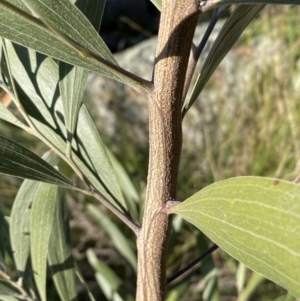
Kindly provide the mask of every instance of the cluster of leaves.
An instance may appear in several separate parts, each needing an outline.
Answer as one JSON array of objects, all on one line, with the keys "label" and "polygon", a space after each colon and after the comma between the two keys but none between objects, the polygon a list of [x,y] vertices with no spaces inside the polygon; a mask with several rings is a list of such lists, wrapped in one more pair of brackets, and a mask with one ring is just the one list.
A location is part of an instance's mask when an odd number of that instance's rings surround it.
[{"label": "cluster of leaves", "polygon": [[[151,83],[128,72],[120,67],[97,33],[99,29],[105,1],[91,0],[87,1],[51,0],[46,2],[37,0],[0,0],[1,68],[1,85],[10,95],[24,119],[20,120],[5,107],[0,104],[0,118],[36,136],[51,149],[42,159],[23,147],[4,137],[0,136],[0,172],[26,179],[23,183],[15,200],[10,218],[0,217],[0,265],[0,300],[34,300],[38,295],[41,300],[46,300],[46,270],[48,261],[53,273],[55,286],[62,300],[74,300],[77,296],[75,282],[76,269],[71,251],[68,218],[64,194],[65,188],[94,196],[126,222],[134,231],[138,231],[139,213],[138,197],[127,175],[114,157],[105,147],[85,106],[81,103],[88,70],[103,74],[130,86],[142,93],[147,94]],[[297,268],[300,264],[300,241],[298,231],[300,216],[299,184],[266,178],[244,177],[218,182],[202,190],[179,205],[168,209],[168,213],[177,214],[197,227],[219,246],[235,258],[251,268],[283,286],[296,296],[300,296],[300,275]],[[182,111],[183,118],[201,92],[216,68],[243,31],[265,5],[238,5],[225,23],[204,63],[191,95],[185,99]],[[87,253],[91,265],[95,268],[97,280],[107,298],[113,300],[133,300],[133,296],[122,291],[122,282],[111,269],[97,259],[93,251]],[[89,209],[113,240],[116,247],[134,270],[136,270],[136,259],[134,249],[111,220],[91,205]],[[80,186],[76,185],[59,172],[57,167],[60,159],[68,163],[81,180]],[[6,274],[4,254],[8,254],[14,262],[18,271],[19,281],[14,283]],[[205,43],[206,36],[197,48],[195,57],[197,62]],[[219,13],[217,9],[212,24],[218,19]],[[84,281],[77,270],[78,278]],[[170,300],[177,299],[170,294]]]}]

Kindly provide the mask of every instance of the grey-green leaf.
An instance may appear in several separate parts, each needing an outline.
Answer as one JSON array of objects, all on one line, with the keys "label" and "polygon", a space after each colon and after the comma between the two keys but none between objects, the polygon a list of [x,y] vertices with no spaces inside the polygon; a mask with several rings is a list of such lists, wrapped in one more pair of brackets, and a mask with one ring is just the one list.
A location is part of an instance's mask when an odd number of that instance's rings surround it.
[{"label": "grey-green leaf", "polygon": [[30,207],[33,201],[36,190],[39,185],[39,182],[29,180],[25,180],[19,189],[18,193],[14,201],[12,209],[11,216],[10,235],[14,258],[17,269],[21,276],[24,274],[27,261],[29,255],[30,245]]},{"label": "grey-green leaf", "polygon": [[31,211],[30,222],[30,241],[32,264],[35,282],[42,301],[46,301],[46,273],[48,249],[54,217],[55,209],[58,197],[58,186],[40,183],[35,194]]},{"label": "grey-green leaf", "polygon": [[254,270],[284,287],[298,298],[300,297],[300,275],[299,271],[300,261],[300,185],[285,181],[270,178],[252,177],[239,177],[217,182],[203,189],[179,205],[172,208],[171,212],[176,213],[193,224],[203,232],[213,241],[232,256]]},{"label": "grey-green leaf", "polygon": [[[0,0],[0,36],[32,49],[73,65],[81,67],[88,70],[94,71],[131,86],[138,91],[142,93],[147,92],[150,83],[122,69],[110,61],[106,60],[100,55],[97,60],[89,57],[86,52],[76,48],[74,45],[72,46],[64,41],[56,34],[48,28],[39,20],[30,15],[22,2],[14,0],[7,0],[9,1]],[[97,49],[96,56],[105,49],[99,37],[97,43],[93,42],[95,37],[93,37],[92,45],[94,49],[99,44],[100,49]],[[80,13],[74,6],[72,10],[76,9],[75,17]],[[111,57],[111,54],[105,51],[105,57]],[[85,40],[85,37],[79,38]],[[88,21],[85,19],[84,24]],[[80,23],[77,27],[82,25]],[[88,25],[92,28],[94,26]],[[90,43],[86,41],[87,45]]]},{"label": "grey-green leaf", "polygon": [[222,28],[211,49],[202,67],[195,84],[191,96],[187,98],[183,106],[183,117],[189,109],[196,100],[212,75],[215,70],[232,47],[236,42],[245,29],[249,24],[259,13],[263,9],[265,5],[239,5],[233,12],[226,22]]},{"label": "grey-green leaf", "polygon": [[[10,237],[13,251],[13,255],[17,269],[20,274],[20,276],[24,276],[27,260],[29,255],[30,245],[30,218],[31,206],[35,196],[36,191],[40,184],[39,182],[30,180],[25,180],[22,184],[18,191],[17,195],[14,201],[11,213],[10,226]],[[50,150],[43,155],[43,159],[53,166],[57,166],[59,162],[59,157]]]},{"label": "grey-green leaf", "polygon": [[87,209],[91,214],[97,221],[101,226],[106,233],[108,234],[117,250],[119,251],[121,255],[125,258],[135,271],[136,269],[136,256],[130,243],[126,237],[122,232],[113,222],[113,221],[103,213],[96,207],[92,205],[88,205]]},{"label": "grey-green leaf", "polygon": [[59,85],[64,111],[64,117],[67,130],[68,141],[71,143],[76,128],[78,117],[79,110],[81,105],[86,82],[88,74],[88,71],[82,68],[73,66],[63,62],[59,62],[59,76],[60,78]]},{"label": "grey-green leaf", "polygon": [[[47,58],[43,55],[18,45],[14,45],[7,41],[6,44],[13,77],[17,84],[17,93],[21,102],[29,117],[41,134],[45,137],[59,150],[64,153],[66,152],[66,142],[67,138],[65,126],[63,118],[64,112],[62,103],[58,88],[59,76],[58,66],[52,58]],[[95,126],[84,105],[81,105],[77,127],[76,134],[73,140],[72,158],[92,184],[113,203],[125,212],[126,204],[116,178],[114,171],[109,160],[102,141]]]},{"label": "grey-green leaf", "polygon": [[0,277],[0,299],[2,295],[3,296],[15,296],[19,295],[19,293],[13,285],[7,279]]},{"label": "grey-green leaf", "polygon": [[116,63],[115,59],[93,26],[80,10],[68,0],[49,0],[45,1],[41,0],[22,0],[32,12],[52,29],[70,38],[77,43],[87,49],[101,56],[112,63]]},{"label": "grey-green leaf", "polygon": [[21,128],[24,128],[24,124],[15,117],[0,101],[0,119],[2,119]]},{"label": "grey-green leaf", "polygon": [[45,161],[30,151],[18,144],[0,135],[0,173],[1,173],[18,177],[30,179],[44,182],[62,186],[69,188],[76,188],[75,184],[66,178]]},{"label": "grey-green leaf", "polygon": [[63,193],[60,193],[56,204],[50,239],[48,253],[49,263],[52,270],[54,283],[57,290],[62,301],[77,300],[77,294],[75,282],[75,273],[74,260],[72,254],[72,249],[70,235],[69,223],[67,207],[65,196]]}]

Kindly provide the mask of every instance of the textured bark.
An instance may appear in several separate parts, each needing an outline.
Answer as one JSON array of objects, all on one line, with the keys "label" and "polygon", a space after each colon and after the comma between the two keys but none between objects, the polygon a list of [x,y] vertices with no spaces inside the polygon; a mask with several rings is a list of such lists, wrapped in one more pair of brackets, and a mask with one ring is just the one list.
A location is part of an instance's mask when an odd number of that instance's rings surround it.
[{"label": "textured bark", "polygon": [[197,21],[197,4],[195,0],[165,0],[162,5],[161,19],[153,78],[154,88],[149,98],[149,135],[150,151],[147,189],[142,228],[137,242],[138,250],[138,260],[137,301],[159,301],[165,298],[165,266],[170,225],[169,217],[161,211],[165,206],[166,202],[176,198],[176,192],[178,169],[180,158],[182,140],[181,109],[183,87],[192,40]]}]

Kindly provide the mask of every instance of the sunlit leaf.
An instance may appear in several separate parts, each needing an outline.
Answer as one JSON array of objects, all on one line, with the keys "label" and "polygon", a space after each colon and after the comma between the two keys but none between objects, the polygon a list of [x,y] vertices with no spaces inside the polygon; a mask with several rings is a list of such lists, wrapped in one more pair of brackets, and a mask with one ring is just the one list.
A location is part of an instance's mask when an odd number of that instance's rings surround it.
[{"label": "sunlit leaf", "polygon": [[57,186],[41,183],[40,182],[35,194],[31,211],[30,222],[30,242],[32,265],[34,273],[34,279],[42,301],[46,301],[46,273],[48,249],[56,205],[59,195]]},{"label": "sunlit leaf", "polygon": [[30,207],[34,197],[37,188],[39,184],[39,182],[29,180],[25,180],[19,189],[16,197],[13,204],[11,215],[10,235],[12,247],[14,252],[13,254],[15,262],[17,269],[22,275],[25,271],[27,260],[29,255],[30,245]]},{"label": "sunlit leaf", "polygon": [[24,124],[15,117],[0,101],[0,119],[2,119],[10,123],[20,127],[23,128]]},{"label": "sunlit leaf", "polygon": [[50,239],[49,244],[48,253],[49,263],[52,270],[53,278],[56,288],[62,301],[77,300],[77,294],[75,282],[75,271],[70,235],[69,222],[67,209],[65,195],[60,193],[56,204]]},{"label": "sunlit leaf", "polygon": [[2,295],[0,293],[0,301],[20,301],[18,299],[12,296]]},{"label": "sunlit leaf", "polygon": [[[18,191],[17,195],[14,201],[11,213],[10,226],[10,237],[13,251],[13,255],[17,269],[21,275],[19,276],[24,276],[25,269],[27,261],[29,255],[30,245],[30,218],[31,206],[35,196],[36,191],[40,184],[40,183],[35,181],[29,180],[25,180],[22,184]],[[57,155],[50,151],[43,156],[43,159],[53,166],[57,165],[59,161]]]},{"label": "sunlit leaf", "polygon": [[59,82],[60,92],[64,109],[64,117],[67,130],[68,140],[71,142],[75,131],[78,118],[79,109],[81,105],[86,82],[88,74],[88,71],[82,68],[73,66],[63,62],[59,62],[59,72],[60,80]]},{"label": "sunlit leaf", "polygon": [[7,280],[1,277],[0,278],[0,299],[2,295],[3,297],[7,296],[17,296],[19,293],[17,289]]},{"label": "sunlit leaf", "polygon": [[18,177],[30,179],[44,182],[62,186],[69,188],[76,188],[75,184],[74,184],[42,159],[30,151],[18,144],[0,135],[0,173],[1,173]]},{"label": "sunlit leaf", "polygon": [[117,250],[118,250],[123,257],[127,260],[134,270],[136,270],[136,256],[131,245],[129,241],[119,228],[118,228],[114,222],[97,208],[96,207],[92,205],[88,205],[87,209],[91,214],[97,221],[101,226],[106,233],[108,234]]},{"label": "sunlit leaf", "polygon": [[[80,35],[85,28],[79,21],[76,28],[81,27],[78,33],[72,28],[72,33],[88,46],[92,47],[92,51],[96,51],[95,55],[105,55],[105,58],[110,58],[110,61],[100,62],[100,59],[96,60],[90,57],[83,50],[79,50],[62,41],[60,37],[48,28],[42,22],[31,15],[30,12],[23,3],[17,0],[7,0],[9,1],[0,0],[0,36],[37,51],[53,57],[61,61],[103,74],[109,77],[133,87],[142,93],[147,89],[148,81],[145,81],[118,67],[115,63],[111,63],[113,58],[99,36],[95,42],[95,36],[96,32],[93,27],[72,3],[72,12],[70,15],[84,19],[83,24],[87,23],[89,28],[93,29],[89,35],[93,41],[88,41],[85,37]],[[71,21],[69,17],[64,21],[68,23],[68,28],[60,28],[66,31],[71,30]],[[58,15],[59,23],[63,22],[62,15]],[[69,12],[62,8],[63,16]],[[54,2],[58,4],[62,1]],[[52,17],[54,18],[56,11]]]},{"label": "sunlit leaf", "polygon": [[31,12],[51,28],[72,39],[82,46],[100,55],[107,60],[113,63],[116,63],[115,59],[93,26],[77,7],[68,0],[49,0],[45,1],[41,0],[23,0]]},{"label": "sunlit leaf", "polygon": [[219,6],[231,4],[254,4],[258,5],[263,4],[274,4],[279,5],[277,4],[290,5],[295,5],[300,4],[300,0],[248,0],[209,0],[207,1],[203,1],[203,3],[206,2],[205,3],[201,8],[202,11],[207,11],[207,10],[215,8],[217,6]]},{"label": "sunlit leaf", "polygon": [[[66,152],[66,146],[67,136],[63,117],[64,113],[62,102],[58,92],[59,73],[57,63],[52,59],[18,45],[13,45],[6,41],[9,59],[13,76],[17,84],[17,93],[21,102],[29,117],[41,134],[45,137],[59,150],[64,153]],[[119,186],[113,169],[109,160],[103,143],[95,126],[84,105],[81,105],[77,127],[76,134],[73,140],[72,158],[88,179],[93,185],[97,189],[121,210],[125,211],[126,204]]]},{"label": "sunlit leaf", "polygon": [[264,5],[239,5],[233,12],[227,21],[222,28],[207,56],[199,74],[193,89],[191,96],[187,98],[183,106],[183,115],[187,114],[186,113],[198,97],[217,67],[236,42],[250,22],[255,18],[264,7]]},{"label": "sunlit leaf", "polygon": [[254,270],[284,287],[296,296],[300,298],[300,275],[299,271],[300,261],[300,185],[275,179],[255,177],[242,177],[225,180],[215,183],[203,189],[179,205],[172,208],[171,212],[176,213],[193,224],[203,232],[213,241],[232,256]]},{"label": "sunlit leaf", "polygon": [[162,0],[151,0],[152,3],[156,6],[158,10],[161,10],[161,4],[162,6],[161,1]]}]

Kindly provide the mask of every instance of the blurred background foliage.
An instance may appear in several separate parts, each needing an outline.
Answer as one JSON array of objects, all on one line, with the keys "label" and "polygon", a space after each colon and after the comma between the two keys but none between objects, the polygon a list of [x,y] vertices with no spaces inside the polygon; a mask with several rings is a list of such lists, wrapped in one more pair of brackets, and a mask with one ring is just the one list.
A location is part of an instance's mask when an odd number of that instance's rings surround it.
[{"label": "blurred background foliage", "polygon": [[[205,186],[215,181],[230,177],[245,175],[256,175],[278,177],[292,181],[300,172],[300,104],[299,100],[300,82],[300,18],[300,8],[291,6],[267,6],[259,17],[249,27],[235,46],[235,51],[240,51],[251,56],[251,48],[257,41],[258,36],[267,36],[283,44],[285,51],[278,53],[272,60],[277,61],[276,65],[264,64],[262,74],[256,73],[251,74],[248,101],[224,98],[221,94],[216,93],[216,109],[213,117],[206,122],[203,130],[205,144],[201,147],[183,147],[178,189],[178,199],[183,200]],[[127,238],[128,249],[135,254],[135,239],[131,232],[113,215],[91,198],[70,192],[67,197],[71,218],[73,253],[79,267],[95,298],[99,300],[111,300],[105,292],[105,281],[101,277],[101,271],[108,266],[112,274],[111,283],[122,283],[122,299],[132,300],[128,293],[134,294],[135,286],[135,270],[126,257],[120,255],[120,248],[114,239],[117,232]],[[281,301],[296,300],[283,289],[253,273],[239,264],[229,256],[218,249],[213,255],[215,270],[209,258],[190,275],[186,278],[175,281],[169,288],[173,288],[167,300],[218,300],[208,296],[202,291],[210,271],[217,275],[220,300],[224,301],[237,300],[272,300]],[[212,245],[192,226],[183,222],[179,218],[175,218],[167,265],[169,276],[205,251],[204,246]],[[137,148],[128,135],[125,127],[122,133],[122,142],[114,153],[127,172],[133,183],[138,200],[137,212],[141,215],[146,182],[148,162],[147,145],[143,148]],[[48,149],[35,138],[5,122],[0,120],[0,133],[25,146],[41,156]],[[0,176],[0,211],[8,217],[16,193],[22,181],[19,179]],[[118,227],[112,231],[97,214],[99,207],[105,217],[109,217]],[[87,300],[87,292],[83,285],[78,282],[79,300]],[[57,297],[49,275],[48,292],[54,301]],[[234,119],[226,113],[228,103],[234,103]],[[104,134],[103,139],[109,149],[113,138]],[[207,84],[218,91],[218,82],[214,78]],[[75,180],[67,166],[62,166],[63,172]],[[122,124],[122,116],[120,112],[118,121]],[[199,111],[200,118],[204,117],[204,112]],[[10,108],[18,114],[11,103]]]}]

